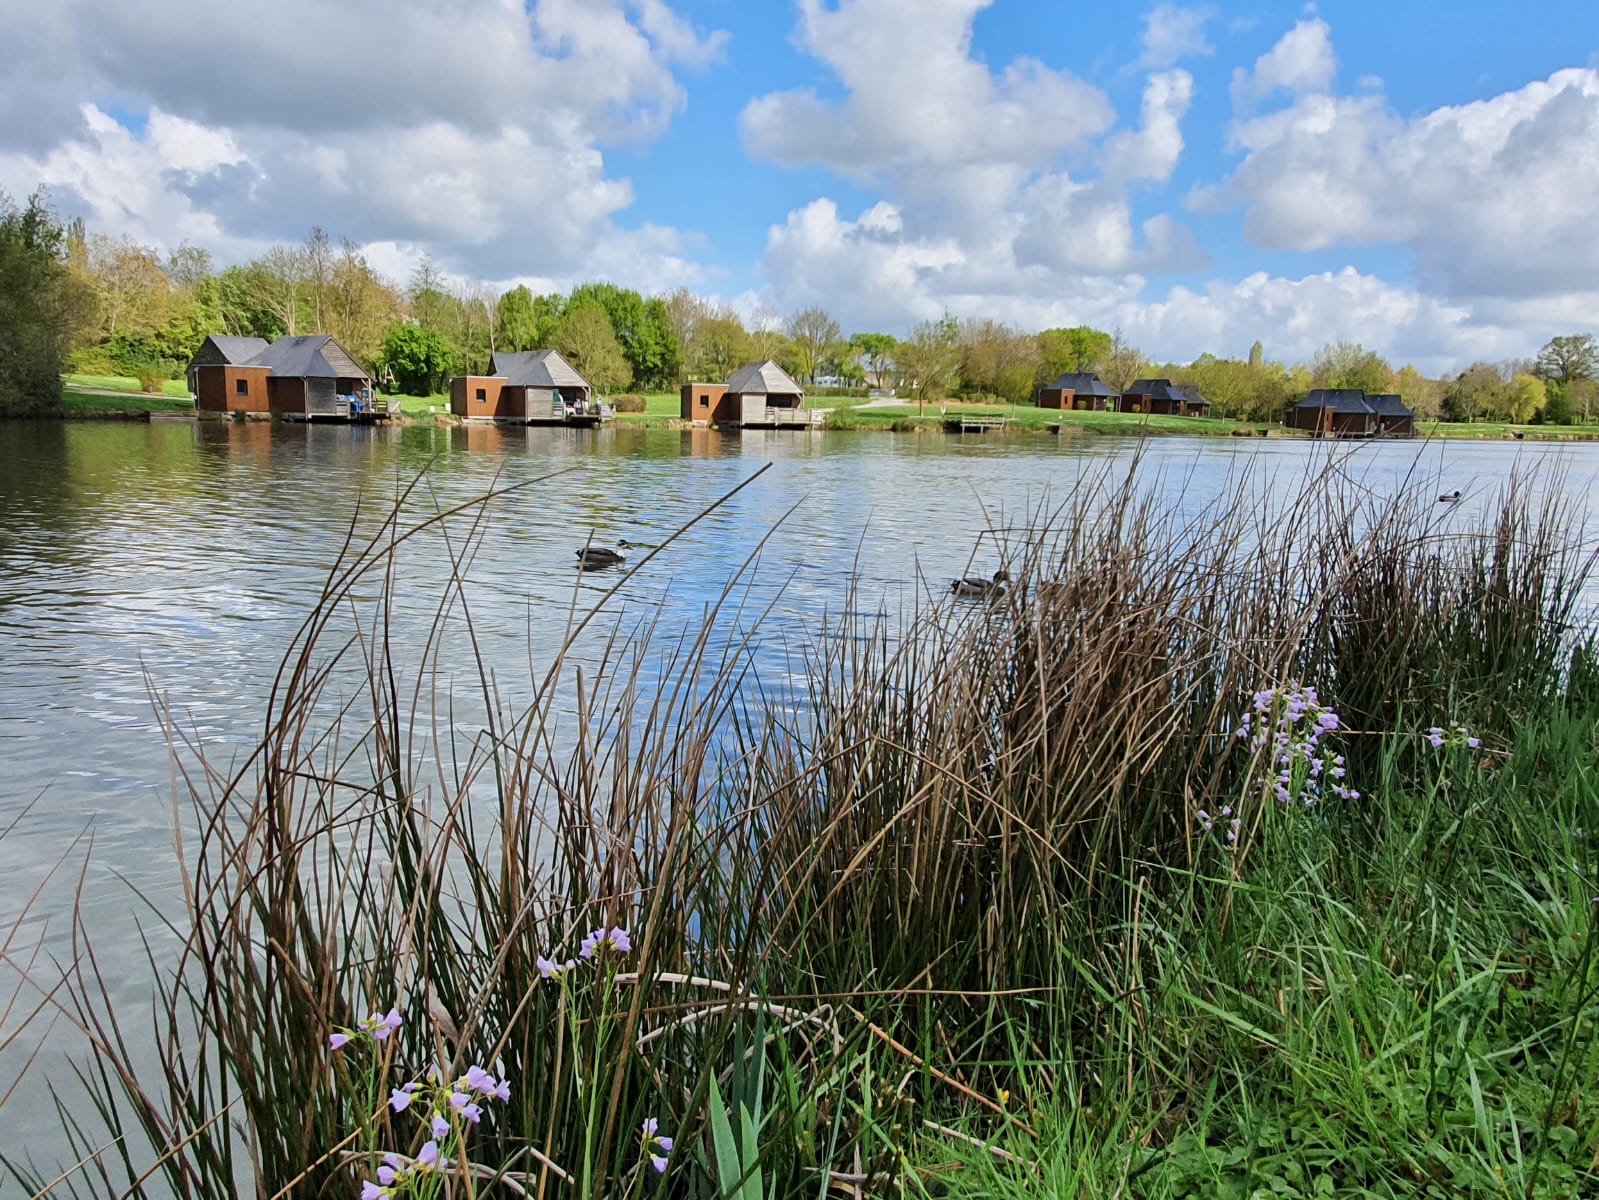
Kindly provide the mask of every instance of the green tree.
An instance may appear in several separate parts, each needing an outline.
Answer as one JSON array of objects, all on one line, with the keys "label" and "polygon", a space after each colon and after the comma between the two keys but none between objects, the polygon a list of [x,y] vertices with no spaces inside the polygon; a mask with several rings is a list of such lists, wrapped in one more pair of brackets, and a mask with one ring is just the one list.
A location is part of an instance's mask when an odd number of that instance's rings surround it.
[{"label": "green tree", "polygon": [[1531,374],[1521,373],[1512,379],[1507,392],[1508,418],[1517,423],[1527,423],[1544,408],[1547,402],[1547,391],[1543,380]]},{"label": "green tree", "polygon": [[1311,366],[1314,382],[1317,387],[1344,389],[1361,389],[1368,393],[1381,394],[1393,391],[1394,372],[1391,366],[1373,351],[1369,351],[1357,343],[1341,341],[1324,345],[1314,356]]},{"label": "green tree", "polygon": [[801,377],[806,381],[813,382],[822,364],[843,336],[839,323],[819,307],[810,307],[796,313],[788,319],[785,327]]},{"label": "green tree", "polygon": [[450,370],[450,349],[441,332],[412,323],[393,323],[384,331],[381,342],[382,362],[393,375],[398,390],[402,393],[416,395],[431,395],[441,391]]},{"label": "green tree", "polygon": [[1504,394],[1507,390],[1497,365],[1478,361],[1445,387],[1442,399],[1444,419],[1454,422],[1470,422],[1484,417],[1501,416],[1508,408]]},{"label": "green tree", "polygon": [[899,342],[892,335],[885,333],[862,332],[851,335],[848,344],[854,352],[869,383],[875,388],[883,388],[893,364],[893,358]]},{"label": "green tree", "polygon": [[345,238],[330,268],[324,306],[326,329],[358,360],[371,366],[383,355],[383,332],[399,317],[402,305],[398,291],[371,267],[355,243]]},{"label": "green tree", "polygon": [[1112,334],[1085,326],[1078,327],[1047,329],[1038,335],[1041,364],[1041,379],[1048,384],[1063,374],[1098,371],[1112,349]]},{"label": "green tree", "polygon": [[1594,380],[1599,377],[1599,343],[1592,334],[1555,336],[1540,350],[1535,363],[1536,373],[1548,382],[1565,385],[1581,380]]},{"label": "green tree", "polygon": [[609,320],[612,332],[628,364],[631,377],[645,387],[664,386],[676,380],[682,365],[682,351],[673,328],[673,317],[661,298],[646,300],[636,291],[605,282],[590,282],[575,287],[566,299],[568,311],[591,305],[599,308]]},{"label": "green tree", "polygon": [[61,400],[61,372],[64,354],[72,341],[93,325],[94,295],[69,268],[66,232],[41,193],[34,193],[21,208],[0,191],[0,412],[19,413],[48,412],[59,408]]},{"label": "green tree", "polygon": [[268,286],[260,277],[261,268],[257,264],[228,266],[217,280],[217,300],[220,319],[220,330],[235,336],[259,337],[271,340],[283,335],[287,329],[276,309],[264,299]]},{"label": "green tree", "polygon": [[122,335],[149,335],[166,320],[172,299],[171,279],[156,252],[126,237],[113,238],[96,234],[89,240],[89,274],[96,292],[102,323],[102,335],[108,342]]},{"label": "green tree", "polygon": [[700,320],[695,335],[694,348],[699,371],[711,380],[724,380],[740,366],[756,357],[750,336],[735,313],[728,311]]},{"label": "green tree", "polygon": [[899,343],[896,354],[896,369],[902,385],[917,401],[919,406],[925,405],[926,401],[948,395],[956,381],[961,364],[960,325],[952,316],[946,314],[939,321],[921,321],[912,326],[907,337]]},{"label": "green tree", "polygon": [[568,309],[555,336],[555,348],[601,393],[625,389],[632,381],[632,371],[604,310],[597,303],[583,303]]},{"label": "green tree", "polygon": [[520,285],[506,292],[499,301],[497,348],[515,352],[542,349],[550,346],[564,311],[564,299],[557,295],[542,295],[535,298],[527,287]]}]

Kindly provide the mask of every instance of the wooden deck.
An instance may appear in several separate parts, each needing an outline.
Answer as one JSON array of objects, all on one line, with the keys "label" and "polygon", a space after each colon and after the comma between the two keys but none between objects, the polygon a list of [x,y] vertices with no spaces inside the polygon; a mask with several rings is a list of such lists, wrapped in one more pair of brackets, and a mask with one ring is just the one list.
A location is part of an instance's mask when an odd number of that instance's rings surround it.
[{"label": "wooden deck", "polygon": [[943,425],[946,432],[959,434],[972,433],[983,433],[1003,431],[1010,422],[1005,418],[993,416],[956,414],[944,416]]}]

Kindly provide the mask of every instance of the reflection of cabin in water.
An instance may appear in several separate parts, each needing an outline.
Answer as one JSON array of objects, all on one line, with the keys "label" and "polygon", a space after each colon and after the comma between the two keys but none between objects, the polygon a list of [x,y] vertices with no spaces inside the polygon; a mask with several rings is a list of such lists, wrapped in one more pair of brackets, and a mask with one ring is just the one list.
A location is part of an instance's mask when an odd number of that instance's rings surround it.
[{"label": "reflection of cabin in water", "polygon": [[597,425],[610,414],[594,395],[592,386],[555,350],[522,352],[498,352],[491,357],[488,375],[458,377],[451,380],[451,412],[464,419],[536,424]]},{"label": "reflection of cabin in water", "polygon": [[1291,427],[1309,432],[1318,437],[1367,438],[1382,436],[1412,436],[1415,432],[1414,415],[1396,394],[1367,395],[1362,389],[1336,389],[1318,388],[1311,391],[1305,399],[1291,409],[1286,423]]},{"label": "reflection of cabin in water", "polygon": [[190,382],[199,411],[231,414],[268,413],[289,419],[382,420],[390,416],[387,401],[374,396],[371,378],[362,366],[330,335],[284,335],[268,345],[263,339],[212,335],[207,336],[189,367]]},{"label": "reflection of cabin in water", "polygon": [[1060,376],[1051,386],[1039,389],[1036,398],[1037,407],[1045,409],[1095,411],[1115,411],[1118,396],[1114,389],[1102,382],[1096,373],[1067,373]]},{"label": "reflection of cabin in water", "polygon": [[806,408],[804,391],[794,379],[770,358],[741,368],[723,384],[692,383],[684,385],[680,394],[682,419],[731,428],[811,428],[820,425],[824,413]]}]

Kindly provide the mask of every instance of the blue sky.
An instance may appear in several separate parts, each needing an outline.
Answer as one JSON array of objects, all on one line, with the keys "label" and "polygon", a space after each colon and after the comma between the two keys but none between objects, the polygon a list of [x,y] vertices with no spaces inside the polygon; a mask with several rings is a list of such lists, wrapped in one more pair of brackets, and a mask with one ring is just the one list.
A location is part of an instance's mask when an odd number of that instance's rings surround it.
[{"label": "blue sky", "polygon": [[144,0],[136,14],[110,0],[0,1],[12,42],[0,69],[0,186],[20,194],[41,183],[95,229],[167,248],[189,239],[234,262],[318,225],[363,244],[374,262],[401,279],[424,252],[459,279],[555,288],[598,276],[654,292],[684,286],[765,322],[819,303],[852,328],[894,331],[940,313],[994,317],[1031,330],[1069,322],[1120,327],[1158,360],[1244,352],[1257,336],[1275,358],[1304,359],[1325,341],[1348,337],[1434,372],[1529,354],[1552,334],[1594,330],[1599,307],[1599,3],[1563,0],[1516,7],[1466,0],[1447,6],[1329,0],[1314,4],[1093,4],[1043,0],[533,0],[254,0],[227,6],[195,0]]}]

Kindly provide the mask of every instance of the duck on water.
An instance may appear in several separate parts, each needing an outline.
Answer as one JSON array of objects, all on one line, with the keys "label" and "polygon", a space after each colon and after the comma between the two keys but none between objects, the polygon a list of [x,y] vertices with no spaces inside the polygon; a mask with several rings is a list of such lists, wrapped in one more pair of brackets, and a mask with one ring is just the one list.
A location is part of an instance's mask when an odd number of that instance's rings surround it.
[{"label": "duck on water", "polygon": [[957,597],[977,598],[997,596],[1005,592],[1010,576],[1008,571],[1003,568],[995,571],[992,578],[969,576],[952,580],[950,584],[950,592]]},{"label": "duck on water", "polygon": [[1441,495],[1437,498],[1440,503],[1454,503],[1460,501],[1462,494],[1457,490],[1451,493]]},{"label": "duck on water", "polygon": [[624,539],[619,539],[615,547],[600,546],[591,544],[579,548],[575,551],[580,569],[588,570],[618,565],[625,562],[628,550],[633,546]]}]

